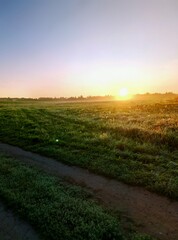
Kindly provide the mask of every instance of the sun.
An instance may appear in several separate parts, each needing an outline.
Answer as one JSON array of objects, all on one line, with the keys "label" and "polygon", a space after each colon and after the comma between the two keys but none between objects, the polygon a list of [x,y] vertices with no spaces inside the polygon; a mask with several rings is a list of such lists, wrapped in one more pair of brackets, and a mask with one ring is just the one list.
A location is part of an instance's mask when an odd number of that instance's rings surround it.
[{"label": "sun", "polygon": [[127,88],[121,88],[119,91],[118,95],[120,96],[118,97],[124,98],[128,97],[129,93],[129,92]]}]

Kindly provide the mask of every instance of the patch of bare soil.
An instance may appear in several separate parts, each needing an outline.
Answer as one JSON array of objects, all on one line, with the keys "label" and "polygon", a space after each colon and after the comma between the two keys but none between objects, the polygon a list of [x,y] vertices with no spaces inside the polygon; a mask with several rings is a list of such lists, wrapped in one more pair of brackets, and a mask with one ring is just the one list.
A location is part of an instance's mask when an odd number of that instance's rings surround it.
[{"label": "patch of bare soil", "polygon": [[123,183],[100,176],[78,167],[65,165],[53,159],[38,155],[7,144],[0,143],[0,152],[3,152],[13,157],[29,164],[34,165],[48,172],[58,176],[67,178],[78,184],[86,187],[92,190],[94,197],[108,207],[123,212],[126,217],[133,219],[139,231],[147,233],[161,240],[178,240],[178,203],[167,198],[148,191],[141,187],[129,186]]}]

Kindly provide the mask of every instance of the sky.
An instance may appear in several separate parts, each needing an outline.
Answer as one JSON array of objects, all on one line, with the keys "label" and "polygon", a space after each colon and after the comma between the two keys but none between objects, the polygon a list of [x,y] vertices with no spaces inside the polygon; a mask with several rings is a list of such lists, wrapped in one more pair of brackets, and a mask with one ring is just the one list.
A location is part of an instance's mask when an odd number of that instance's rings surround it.
[{"label": "sky", "polygon": [[178,0],[172,0],[0,0],[0,97],[57,97],[100,95],[117,95],[120,88],[127,88],[131,94],[150,92],[178,92]]}]

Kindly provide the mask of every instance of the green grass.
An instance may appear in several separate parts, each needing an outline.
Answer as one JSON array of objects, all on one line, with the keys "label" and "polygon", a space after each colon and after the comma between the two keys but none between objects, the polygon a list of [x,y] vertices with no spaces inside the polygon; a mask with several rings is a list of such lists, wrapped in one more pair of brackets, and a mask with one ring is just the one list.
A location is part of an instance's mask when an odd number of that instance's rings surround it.
[{"label": "green grass", "polygon": [[137,105],[131,102],[125,103],[114,102],[88,103],[62,103],[56,102],[20,101],[12,102],[8,101],[0,103],[0,119],[1,125],[0,140],[4,142],[19,146],[25,149],[49,156],[68,164],[81,166],[99,174],[102,174],[125,182],[130,184],[143,186],[150,190],[160,193],[178,200],[178,104],[163,104]]},{"label": "green grass", "polygon": [[43,239],[52,239],[61,240],[66,239],[79,240],[86,239],[99,240],[103,239],[132,240],[151,240],[151,237],[140,235],[132,231],[126,233],[123,229],[117,217],[96,204],[96,202],[92,201],[89,194],[79,187],[70,185],[54,177],[47,175],[33,167],[30,167],[11,158],[0,155],[0,197],[8,206],[16,211],[19,215],[32,224],[39,233]]}]

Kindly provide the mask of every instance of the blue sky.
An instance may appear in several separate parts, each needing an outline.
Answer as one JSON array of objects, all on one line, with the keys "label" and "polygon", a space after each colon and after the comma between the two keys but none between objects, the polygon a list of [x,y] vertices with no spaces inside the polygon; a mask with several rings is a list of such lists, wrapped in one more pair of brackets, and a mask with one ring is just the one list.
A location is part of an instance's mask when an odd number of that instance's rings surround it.
[{"label": "blue sky", "polygon": [[115,95],[123,87],[127,87],[131,93],[178,91],[178,46],[177,42],[178,36],[178,0],[172,0],[79,0],[0,0],[0,96],[25,97],[51,96],[100,95],[110,94]]}]

